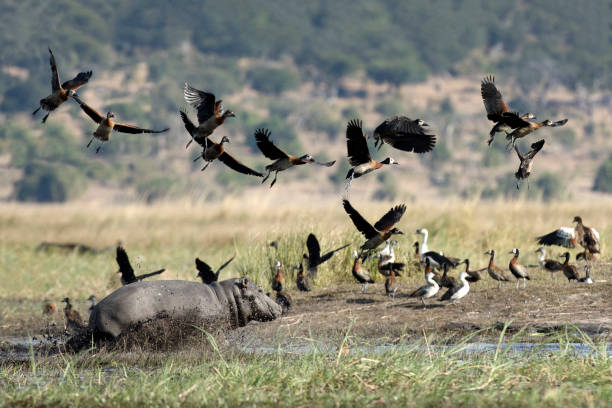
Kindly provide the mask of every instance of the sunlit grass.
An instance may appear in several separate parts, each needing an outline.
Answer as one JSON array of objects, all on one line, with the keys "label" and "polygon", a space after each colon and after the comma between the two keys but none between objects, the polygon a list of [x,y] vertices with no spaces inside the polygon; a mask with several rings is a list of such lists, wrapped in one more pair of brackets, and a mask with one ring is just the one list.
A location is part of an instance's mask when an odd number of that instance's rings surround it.
[{"label": "sunlit grass", "polygon": [[[607,406],[612,397],[612,372],[605,342],[594,342],[584,335],[571,330],[549,335],[548,341],[558,342],[559,350],[550,353],[537,348],[519,353],[511,351],[514,339],[501,333],[497,347],[489,352],[465,352],[473,336],[467,337],[448,347],[433,345],[427,340],[390,347],[381,352],[373,352],[368,344],[353,342],[349,353],[327,352],[315,349],[302,353],[293,353],[279,350],[268,354],[247,354],[231,349],[219,348],[212,338],[202,340],[201,348],[163,354],[115,352],[95,349],[76,355],[59,355],[45,358],[35,357],[21,363],[0,365],[0,404],[11,406],[60,405],[80,406],[95,405],[233,406],[242,405],[308,406],[370,406],[375,404],[405,406]],[[574,341],[585,341],[585,350],[575,350]]]}]

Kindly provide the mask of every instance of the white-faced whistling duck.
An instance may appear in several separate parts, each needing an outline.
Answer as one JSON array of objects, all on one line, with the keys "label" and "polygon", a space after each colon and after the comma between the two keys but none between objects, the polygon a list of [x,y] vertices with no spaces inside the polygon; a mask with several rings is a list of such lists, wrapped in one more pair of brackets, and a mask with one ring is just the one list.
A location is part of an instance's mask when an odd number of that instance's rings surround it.
[{"label": "white-faced whistling duck", "polygon": [[57,309],[57,305],[53,302],[45,302],[43,305],[43,314],[46,315],[52,315]]},{"label": "white-faced whistling duck", "polygon": [[136,276],[130,262],[127,254],[123,247],[118,246],[116,250],[116,261],[119,266],[119,270],[116,272],[121,274],[121,281],[123,285],[126,285],[137,282],[149,277],[160,274],[165,271],[165,269],[161,269],[150,273]]},{"label": "white-faced whistling duck", "polygon": [[587,227],[583,225],[581,216],[576,216],[573,220],[576,224],[576,228],[568,227],[561,227],[552,232],[537,238],[539,244],[548,246],[553,245],[561,246],[567,248],[574,248],[579,244],[593,254],[600,252],[599,235],[598,231],[593,228]]},{"label": "white-faced whistling duck", "polygon": [[430,298],[436,295],[440,288],[438,284],[434,279],[434,274],[431,272],[426,273],[425,277],[427,284],[419,288],[410,294],[409,297],[419,297],[425,307],[424,299]]},{"label": "white-faced whistling duck", "polygon": [[434,251],[430,251],[427,244],[428,234],[428,230],[424,228],[416,229],[416,233],[424,237],[420,246],[420,258],[422,263],[426,258],[430,259],[431,266],[434,268],[440,269],[446,264],[453,268],[459,264],[459,260],[456,258],[446,257],[440,253]]},{"label": "white-faced whistling duck", "polygon": [[271,132],[267,129],[256,129],[254,136],[258,147],[265,157],[275,161],[271,164],[266,166],[265,169],[268,172],[262,181],[263,184],[269,177],[273,170],[275,173],[275,177],[271,183],[270,188],[274,185],[277,179],[278,172],[286,170],[296,165],[301,165],[309,163],[314,163],[322,166],[329,167],[333,166],[336,160],[324,163],[318,162],[310,155],[306,154],[300,157],[290,155],[286,153],[281,149],[274,145],[270,139]]},{"label": "white-faced whistling duck", "polygon": [[62,299],[66,304],[64,311],[66,322],[66,328],[71,329],[79,329],[83,327],[82,320],[81,316],[76,309],[74,309],[68,297]]},{"label": "white-faced whistling duck", "polygon": [[390,272],[393,270],[397,275],[397,276],[401,276],[398,271],[403,271],[405,264],[400,262],[395,262],[395,256],[393,246],[398,245],[398,241],[394,240],[387,240],[384,247],[378,254],[379,261],[378,262],[378,268],[380,273],[385,276],[390,276]]},{"label": "white-faced whistling duck", "polygon": [[469,259],[465,259],[463,262],[466,266],[465,271],[467,275],[466,280],[471,283],[474,283],[480,280],[481,280],[481,275],[480,277],[479,271],[471,271],[470,268],[470,263]]},{"label": "white-faced whistling duck", "polygon": [[272,289],[277,292],[279,292],[283,290],[283,286],[285,282],[284,277],[282,273],[281,262],[277,260],[276,260],[274,265],[275,269],[275,275],[273,279],[272,285]]},{"label": "white-faced whistling duck", "polygon": [[354,263],[352,269],[352,273],[355,278],[358,282],[363,284],[361,292],[365,293],[368,283],[374,283],[374,282],[368,270],[364,268],[361,264],[359,255],[356,249],[353,253],[353,257],[355,258]]},{"label": "white-faced whistling duck", "polygon": [[81,108],[98,126],[94,132],[92,138],[86,146],[89,147],[94,139],[100,140],[101,144],[96,148],[96,153],[99,151],[103,143],[110,140],[110,136],[113,130],[124,133],[133,134],[150,133],[148,134],[162,133],[168,131],[169,129],[156,130],[141,128],[132,125],[117,123],[112,120],[114,117],[114,113],[109,111],[104,117],[80,99],[77,95],[73,95],[73,99],[78,103]]},{"label": "white-faced whistling duck", "polygon": [[233,260],[235,256],[233,256],[223,264],[214,272],[210,266],[205,262],[196,257],[195,262],[196,268],[198,271],[198,275],[201,279],[204,284],[210,284],[214,282],[218,281],[219,276],[221,271],[230,264]]},{"label": "white-faced whistling duck", "polygon": [[391,268],[390,273],[390,274],[385,281],[385,291],[388,296],[392,296],[393,301],[394,300],[396,292],[398,289],[400,285],[398,280],[395,274],[395,270]]},{"label": "white-faced whistling duck", "polygon": [[49,112],[42,118],[42,123],[45,123],[48,117],[50,112],[54,110],[69,99],[69,97],[75,95],[74,91],[83,85],[86,84],[92,75],[92,71],[81,72],[74,78],[61,84],[55,59],[51,50],[49,48],[51,72],[52,73],[51,80],[52,93],[45,98],[40,100],[40,106],[31,113],[34,115],[42,108],[43,110]]},{"label": "white-faced whistling duck", "polygon": [[498,289],[501,288],[501,282],[509,282],[510,278],[506,275],[505,271],[495,265],[494,262],[495,251],[492,249],[484,253],[490,256],[490,260],[487,269],[487,271],[490,277],[498,282]]},{"label": "white-faced whistling duck", "polygon": [[520,288],[519,287],[519,282],[522,278],[524,283],[523,288],[525,288],[526,280],[530,280],[527,270],[524,266],[518,263],[519,252],[518,248],[513,248],[509,253],[514,255],[512,259],[510,260],[509,265],[510,272],[517,278],[516,285],[516,289]]},{"label": "white-faced whistling duck", "polygon": [[467,295],[470,289],[469,282],[466,280],[469,275],[465,272],[460,272],[459,279],[461,283],[448,289],[448,290],[438,301],[443,301],[450,300],[454,304],[459,300]]},{"label": "white-faced whistling duck", "polygon": [[321,256],[321,251],[319,241],[313,233],[310,233],[307,238],[307,242],[306,243],[308,251],[308,254],[303,254],[303,258],[307,263],[307,270],[309,275],[314,279],[316,279],[318,272],[318,266],[319,266],[328,260],[337,252],[349,246],[349,244],[346,244],[340,247],[330,251]]},{"label": "white-faced whistling duck", "polygon": [[375,140],[375,147],[381,148],[384,143],[386,143],[397,149],[408,152],[423,153],[431,151],[434,147],[436,142],[436,136],[430,133],[429,125],[420,119],[413,120],[405,116],[396,116],[387,119],[378,126],[374,131],[373,136]]},{"label": "white-faced whistling duck", "polygon": [[223,124],[228,117],[235,117],[235,114],[230,110],[223,110],[222,104],[222,100],[215,101],[215,95],[211,93],[205,92],[192,87],[188,83],[184,83],[184,100],[191,105],[197,110],[198,126],[194,130],[188,132],[192,138],[187,144],[186,149],[195,140],[199,145],[204,146],[208,137],[213,133],[215,129]]},{"label": "white-faced whistling duck", "polygon": [[565,252],[564,254],[560,255],[560,257],[565,257],[565,261],[562,265],[562,269],[563,273],[568,280],[569,281],[574,280],[578,281],[579,277],[578,271],[576,266],[571,264],[569,264],[570,254],[569,252]]},{"label": "white-faced whistling duck", "polygon": [[[436,272],[435,272],[431,266],[429,258],[425,259],[424,271],[424,275],[426,278],[427,274],[432,273],[433,277],[433,280],[440,286],[441,280],[442,282],[442,277]],[[419,265],[421,265],[420,262]]]},{"label": "white-faced whistling duck", "polygon": [[536,142],[531,145],[531,150],[524,154],[521,153],[519,149],[516,145],[514,147],[520,161],[520,164],[515,176],[517,180],[517,189],[519,189],[519,184],[520,180],[524,180],[528,178],[530,174],[533,164],[533,160],[535,156],[542,148],[545,142],[543,139],[537,142]]},{"label": "white-faced whistling duck", "polygon": [[511,133],[506,135],[506,140],[509,140],[508,147],[515,145],[516,140],[524,137],[536,131],[542,127],[557,127],[565,125],[569,119],[565,119],[553,122],[547,119],[541,122],[533,122],[522,118],[516,113],[507,112],[503,115],[510,118],[515,126],[515,130]]},{"label": "white-faced whistling duck", "polygon": [[405,264],[400,262],[389,262],[383,263],[379,257],[378,267],[378,271],[384,276],[390,276],[392,272],[398,276],[401,276],[400,272],[404,271]]},{"label": "white-faced whistling duck", "polygon": [[296,278],[296,285],[298,289],[298,290],[307,292],[312,290],[312,283],[310,279],[304,272],[303,262],[301,262],[297,267],[298,272]]},{"label": "white-faced whistling duck", "polygon": [[583,283],[592,284],[593,282],[590,275],[590,267],[589,265],[585,265],[584,268],[586,275],[585,277],[578,279],[579,284],[580,283]]},{"label": "white-faced whistling duck", "polygon": [[97,302],[97,298],[93,295],[92,295],[87,299],[90,303],[90,305],[88,309],[89,314],[91,315],[95,307]]},{"label": "white-faced whistling duck", "polygon": [[351,219],[356,228],[364,235],[367,240],[360,248],[363,252],[375,249],[382,244],[392,236],[398,234],[403,234],[403,232],[393,226],[398,223],[405,212],[406,208],[404,204],[399,205],[392,208],[372,226],[368,221],[367,221],[353,208],[348,200],[344,199],[343,204],[344,209]]},{"label": "white-faced whistling duck", "polygon": [[[514,116],[508,116],[504,114],[510,111],[503,99],[501,92],[495,86],[493,76],[486,76],[481,83],[481,94],[487,113],[487,118],[495,123],[489,134],[490,138],[487,143],[490,146],[494,139],[495,133],[502,132],[508,134],[509,131],[519,126],[520,122],[515,124]],[[529,112],[519,117],[523,119],[532,119],[536,117]]]},{"label": "white-faced whistling duck", "polygon": [[555,260],[551,259],[546,259],[546,252],[545,248],[541,247],[534,252],[539,253],[538,264],[544,269],[550,272],[551,276],[551,279],[554,279],[553,273],[558,271],[562,271],[563,267],[561,263]]},{"label": "white-faced whistling duck", "polygon": [[[223,136],[219,143],[214,143],[208,136],[198,140],[200,141],[203,148],[201,154],[194,159],[194,162],[201,158],[206,162],[205,166],[200,170],[203,171],[208,167],[210,163],[217,159],[230,168],[240,173],[259,177],[263,177],[263,174],[249,168],[241,163],[225,150],[224,143],[230,143],[228,136]],[[190,135],[194,136],[197,130],[196,126],[190,120],[185,111],[181,110],[180,115],[186,129]]]},{"label": "white-faced whistling duck", "polygon": [[352,167],[348,172],[346,177],[347,183],[346,189],[349,189],[353,179],[358,178],[368,173],[380,168],[384,165],[399,164],[397,161],[389,157],[380,162],[372,159],[368,147],[366,137],[362,129],[362,121],[355,119],[348,122],[346,133],[347,143],[347,151],[349,163]]}]

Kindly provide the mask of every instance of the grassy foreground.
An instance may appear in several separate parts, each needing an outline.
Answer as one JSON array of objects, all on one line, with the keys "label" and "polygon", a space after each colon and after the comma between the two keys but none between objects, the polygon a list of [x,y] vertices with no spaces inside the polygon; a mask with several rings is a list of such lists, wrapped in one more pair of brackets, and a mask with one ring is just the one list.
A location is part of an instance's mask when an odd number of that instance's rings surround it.
[{"label": "grassy foreground", "polygon": [[[446,349],[432,346],[426,341],[391,348],[384,352],[374,353],[354,348],[348,353],[327,353],[314,350],[305,354],[292,354],[281,351],[263,355],[242,354],[235,351],[220,351],[213,340],[203,339],[202,346],[185,351],[166,354],[138,353],[121,353],[93,350],[74,356],[59,356],[31,359],[29,363],[0,364],[0,405],[7,406],[262,406],[370,406],[375,405],[447,407],[460,406],[485,407],[489,406],[546,407],[582,406],[587,407],[607,406],[612,398],[612,365],[604,343],[594,343],[579,334],[556,333],[547,340],[559,342],[560,351],[550,353],[536,349],[519,354],[509,351],[502,334],[496,350],[485,353],[463,353],[469,338]],[[588,353],[577,353],[570,342],[577,340],[587,343]]]}]

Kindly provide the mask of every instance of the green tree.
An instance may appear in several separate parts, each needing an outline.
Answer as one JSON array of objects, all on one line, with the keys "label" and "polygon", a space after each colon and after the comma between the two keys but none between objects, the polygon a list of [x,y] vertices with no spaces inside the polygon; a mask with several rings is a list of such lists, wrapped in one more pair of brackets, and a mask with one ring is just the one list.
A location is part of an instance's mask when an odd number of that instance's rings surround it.
[{"label": "green tree", "polygon": [[593,190],[608,193],[612,193],[612,155],[610,155],[607,160],[604,161],[599,168],[595,177],[593,186]]}]

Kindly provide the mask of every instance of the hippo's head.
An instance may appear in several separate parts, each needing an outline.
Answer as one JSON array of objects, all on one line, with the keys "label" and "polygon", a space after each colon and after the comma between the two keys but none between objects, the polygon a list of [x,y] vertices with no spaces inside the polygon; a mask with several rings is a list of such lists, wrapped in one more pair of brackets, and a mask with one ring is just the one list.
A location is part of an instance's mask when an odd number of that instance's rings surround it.
[{"label": "hippo's head", "polygon": [[234,293],[240,295],[235,297],[238,304],[239,302],[239,320],[247,322],[251,320],[264,321],[269,321],[281,316],[282,312],[282,308],[264,292],[262,288],[253,282],[246,278],[242,278],[234,280]]}]

